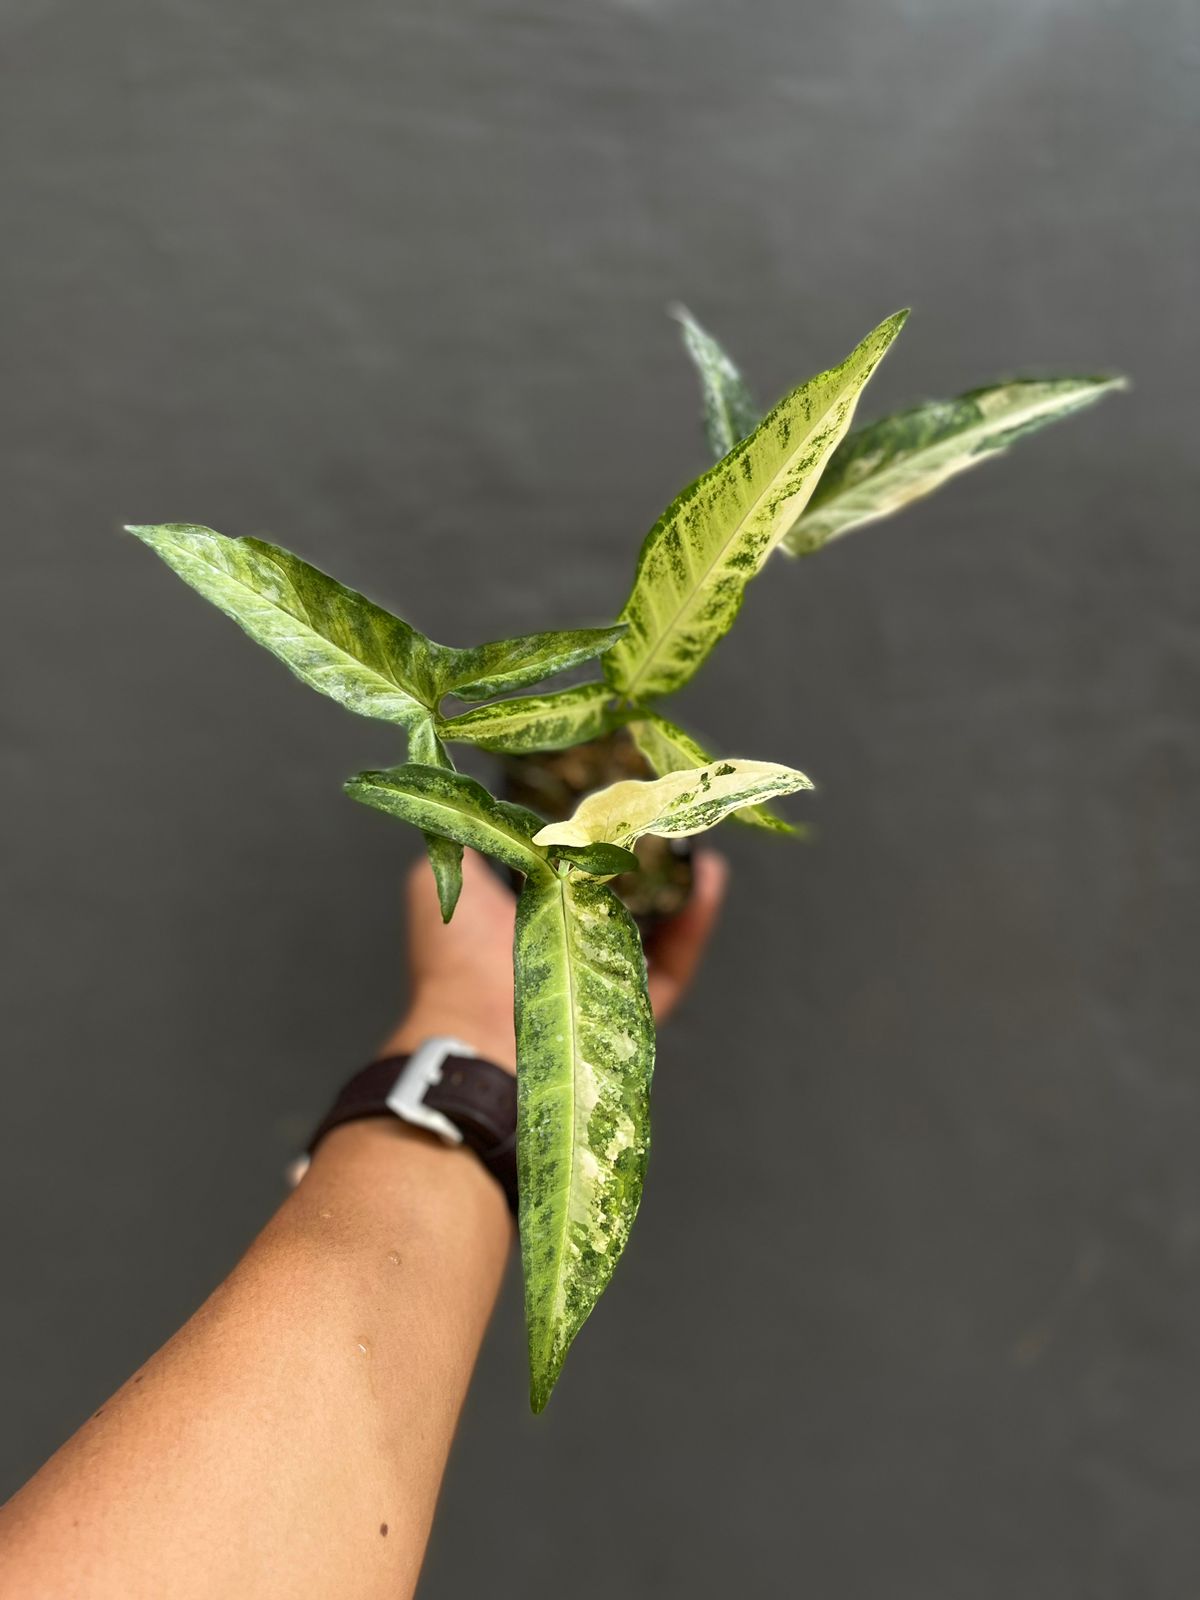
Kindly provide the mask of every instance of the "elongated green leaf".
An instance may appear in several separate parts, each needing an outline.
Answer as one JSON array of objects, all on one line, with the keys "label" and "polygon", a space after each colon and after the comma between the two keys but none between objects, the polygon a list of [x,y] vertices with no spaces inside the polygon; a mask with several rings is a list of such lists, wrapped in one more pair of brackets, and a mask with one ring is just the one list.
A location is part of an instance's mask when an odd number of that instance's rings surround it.
[{"label": "elongated green leaf", "polygon": [[569,1346],[607,1284],[628,1237],[641,1195],[649,1137],[649,1094],[655,1043],[642,949],[629,912],[607,886],[574,872],[563,877],[529,879],[519,897],[514,944],[515,1014],[518,1059],[518,1159],[519,1213],[533,1410],[542,1410],[559,1374]]},{"label": "elongated green leaf", "polygon": [[[426,832],[425,837],[426,850],[435,879],[443,922],[450,922],[462,888],[463,844],[436,833]],[[427,716],[412,727],[409,734],[408,756],[411,762],[453,771],[453,764],[435,731],[432,718]]]},{"label": "elongated green leaf", "polygon": [[[681,770],[711,765],[715,759],[695,739],[670,721],[654,713],[647,713],[644,718],[628,723],[629,732],[642,755],[660,778]],[[785,820],[765,804],[740,808],[731,814],[731,821],[759,829],[801,838],[806,836],[808,830]]]},{"label": "elongated green leaf", "polygon": [[168,524],[127,529],[157,552],[176,573],[240,625],[246,633],[277,656],[302,680],[357,714],[409,725],[436,701],[435,657],[441,649],[407,624],[284,549],[253,539],[231,539],[194,524]]},{"label": "elongated green leaf", "polygon": [[850,530],[882,518],[931,493],[954,476],[1006,450],[1017,439],[1083,409],[1126,384],[1122,378],[1085,377],[1014,381],[972,391],[953,400],[932,402],[884,418],[850,434],[834,454],[807,507],[782,544],[790,555],[808,554]]},{"label": "elongated green leaf", "polygon": [[696,768],[680,770],[653,781],[623,780],[584,797],[570,819],[545,825],[533,837],[540,846],[581,845],[603,840],[628,848],[645,833],[674,837],[699,833],[713,826],[735,809],[800,789],[812,789],[811,781],[801,772],[781,765],[732,758]]},{"label": "elongated green leaf", "polygon": [[674,314],[681,325],[684,344],[697,370],[702,387],[706,439],[712,454],[717,460],[728,454],[740,440],[753,430],[761,415],[734,363],[713,336],[702,327],[684,306],[675,307]]},{"label": "elongated green leaf", "polygon": [[621,617],[631,629],[604,657],[605,676],[631,701],[674,691],[689,680],[737,616],[746,583],[756,574],[804,508],[825,465],[850,424],[858,396],[906,319],[902,311],[881,324],[837,367],[813,379],[784,398],[749,437],[673,502],[644,541],[633,588]]},{"label": "elongated green leaf", "polygon": [[601,736],[624,720],[613,706],[613,691],[605,683],[583,685],[538,696],[521,697],[493,703],[440,722],[438,730],[443,740],[469,743],[487,750],[508,753],[522,753],[564,749]]},{"label": "elongated green leaf", "polygon": [[610,627],[534,634],[453,651],[439,687],[465,701],[479,701],[527,687],[604,653],[625,633],[625,626],[617,624]]},{"label": "elongated green leaf", "polygon": [[433,833],[483,852],[531,877],[549,878],[554,876],[544,853],[532,843],[532,836],[543,820],[527,809],[493,798],[481,784],[462,774],[431,766],[409,763],[391,769],[360,773],[344,785],[350,797],[417,826],[425,833]]},{"label": "elongated green leaf", "polygon": [[594,876],[609,877],[640,869],[640,862],[636,853],[611,843],[599,842],[581,846],[557,845],[549,852],[553,858],[565,860],[572,865]]}]

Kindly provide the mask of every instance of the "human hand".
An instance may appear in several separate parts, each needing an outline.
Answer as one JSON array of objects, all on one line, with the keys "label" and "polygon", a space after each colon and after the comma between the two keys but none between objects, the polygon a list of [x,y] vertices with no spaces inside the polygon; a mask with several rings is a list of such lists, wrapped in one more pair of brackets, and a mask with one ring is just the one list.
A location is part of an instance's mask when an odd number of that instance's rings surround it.
[{"label": "human hand", "polygon": [[[475,852],[463,853],[463,890],[452,922],[442,923],[432,872],[423,857],[409,872],[406,889],[410,1002],[406,1016],[385,1045],[384,1054],[410,1053],[425,1039],[438,1034],[456,1036],[498,1064],[515,1071],[512,958],[515,896]],[[649,991],[656,1018],[661,1022],[673,1011],[689,985],[714,926],[725,892],[729,870],[725,858],[712,850],[700,850],[694,858],[695,883],[691,898],[681,912],[656,928],[646,943]]]}]

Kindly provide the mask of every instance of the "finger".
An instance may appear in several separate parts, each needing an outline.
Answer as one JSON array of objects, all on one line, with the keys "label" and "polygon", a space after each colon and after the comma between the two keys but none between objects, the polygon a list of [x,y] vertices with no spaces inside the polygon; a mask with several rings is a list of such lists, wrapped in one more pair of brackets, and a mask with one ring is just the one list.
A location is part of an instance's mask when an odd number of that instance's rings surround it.
[{"label": "finger", "polygon": [[701,850],[693,860],[694,882],[692,894],[683,910],[655,930],[647,946],[649,993],[656,1016],[661,1020],[673,1009],[690,982],[714,927],[726,890],[729,872],[727,860],[714,850]]}]

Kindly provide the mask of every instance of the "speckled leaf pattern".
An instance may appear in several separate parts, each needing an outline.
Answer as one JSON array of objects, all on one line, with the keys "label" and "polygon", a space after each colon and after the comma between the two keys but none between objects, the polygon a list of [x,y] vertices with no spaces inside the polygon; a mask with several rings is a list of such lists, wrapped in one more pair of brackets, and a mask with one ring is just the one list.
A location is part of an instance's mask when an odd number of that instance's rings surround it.
[{"label": "speckled leaf pattern", "polygon": [[569,1346],[608,1283],[628,1237],[641,1196],[649,1138],[649,1094],[656,1041],[640,940],[628,911],[607,886],[573,870],[560,877],[529,879],[519,897],[514,945],[515,1013],[518,1060],[518,1177],[532,1408],[542,1410],[561,1370]]},{"label": "speckled leaf pattern", "polygon": [[603,654],[624,634],[625,628],[620,624],[602,628],[540,633],[453,651],[439,687],[465,701],[480,701],[539,683],[550,677]]},{"label": "speckled leaf pattern", "polygon": [[[428,831],[425,835],[426,852],[434,875],[443,922],[450,922],[462,888],[462,843]],[[409,735],[408,757],[411,762],[453,771],[453,764],[435,731],[432,717],[427,716],[412,726]]]},{"label": "speckled leaf pattern", "polygon": [[443,740],[465,742],[490,751],[514,753],[561,750],[601,736],[623,720],[613,707],[613,690],[599,682],[545,694],[498,701],[440,722],[438,731]]},{"label": "speckled leaf pattern", "polygon": [[783,549],[791,555],[809,554],[844,533],[887,516],[933,492],[952,477],[1008,449],[1016,439],[1085,408],[1125,384],[1123,378],[1069,377],[1040,380],[1018,380],[976,390],[951,400],[931,402],[882,419],[850,434],[835,452],[808,505],[783,542]]},{"label": "speckled leaf pattern", "polygon": [[604,878],[640,870],[641,863],[636,853],[607,842],[596,842],[581,846],[557,845],[548,852],[553,860],[563,860],[591,875]]},{"label": "speckled leaf pattern", "polygon": [[803,510],[828,459],[849,427],[859,394],[902,326],[906,313],[900,311],[873,330],[841,365],[816,377],[787,395],[731,453],[678,496],[645,538],[632,591],[621,617],[631,628],[603,659],[606,678],[629,700],[637,701],[676,690],[689,680],[738,615],[745,588]]},{"label": "speckled leaf pattern", "polygon": [[[714,759],[691,735],[656,713],[647,713],[644,717],[628,724],[629,732],[638,748],[656,774],[661,777],[680,770],[710,765]],[[763,830],[800,838],[805,837],[808,830],[801,826],[790,823],[765,804],[740,808],[731,814],[731,821]]]},{"label": "speckled leaf pattern", "polygon": [[712,335],[696,321],[686,307],[678,306],[673,312],[681,325],[684,344],[696,368],[702,387],[705,434],[712,455],[718,460],[729,453],[737,443],[755,428],[761,413],[751,397],[735,364]]},{"label": "speckled leaf pattern", "polygon": [[198,525],[131,526],[129,530],[158,553],[179,576],[233,619],[248,635],[276,655],[303,681],[357,714],[410,725],[436,697],[435,656],[440,649],[407,624],[289,552],[254,538],[231,539]]},{"label": "speckled leaf pattern", "polygon": [[434,833],[484,853],[529,876],[550,879],[554,876],[544,853],[530,841],[543,819],[526,809],[494,798],[481,784],[463,774],[431,766],[409,763],[391,769],[360,773],[346,783],[345,790],[352,798],[417,826],[425,833]]},{"label": "speckled leaf pattern", "polygon": [[735,809],[813,785],[801,771],[775,764],[732,758],[694,768],[682,769],[651,781],[623,780],[584,797],[570,819],[545,825],[534,835],[534,843],[546,847],[558,845],[582,846],[595,841],[608,841],[628,848],[645,833],[674,838],[698,833],[714,826]]}]

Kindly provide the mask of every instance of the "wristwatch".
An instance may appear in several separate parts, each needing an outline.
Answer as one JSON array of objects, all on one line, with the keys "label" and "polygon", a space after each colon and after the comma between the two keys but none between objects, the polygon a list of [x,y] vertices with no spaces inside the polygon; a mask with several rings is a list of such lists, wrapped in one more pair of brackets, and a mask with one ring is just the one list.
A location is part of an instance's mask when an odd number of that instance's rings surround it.
[{"label": "wristwatch", "polygon": [[335,1127],[352,1120],[390,1115],[433,1134],[449,1145],[463,1144],[471,1149],[505,1193],[512,1215],[517,1213],[516,1130],[517,1094],[515,1075],[482,1058],[466,1043],[448,1035],[426,1039],[411,1055],[390,1056],[372,1062],[348,1080],[307,1144],[307,1153],[292,1164],[287,1174],[294,1185],[300,1181],[320,1140]]}]

